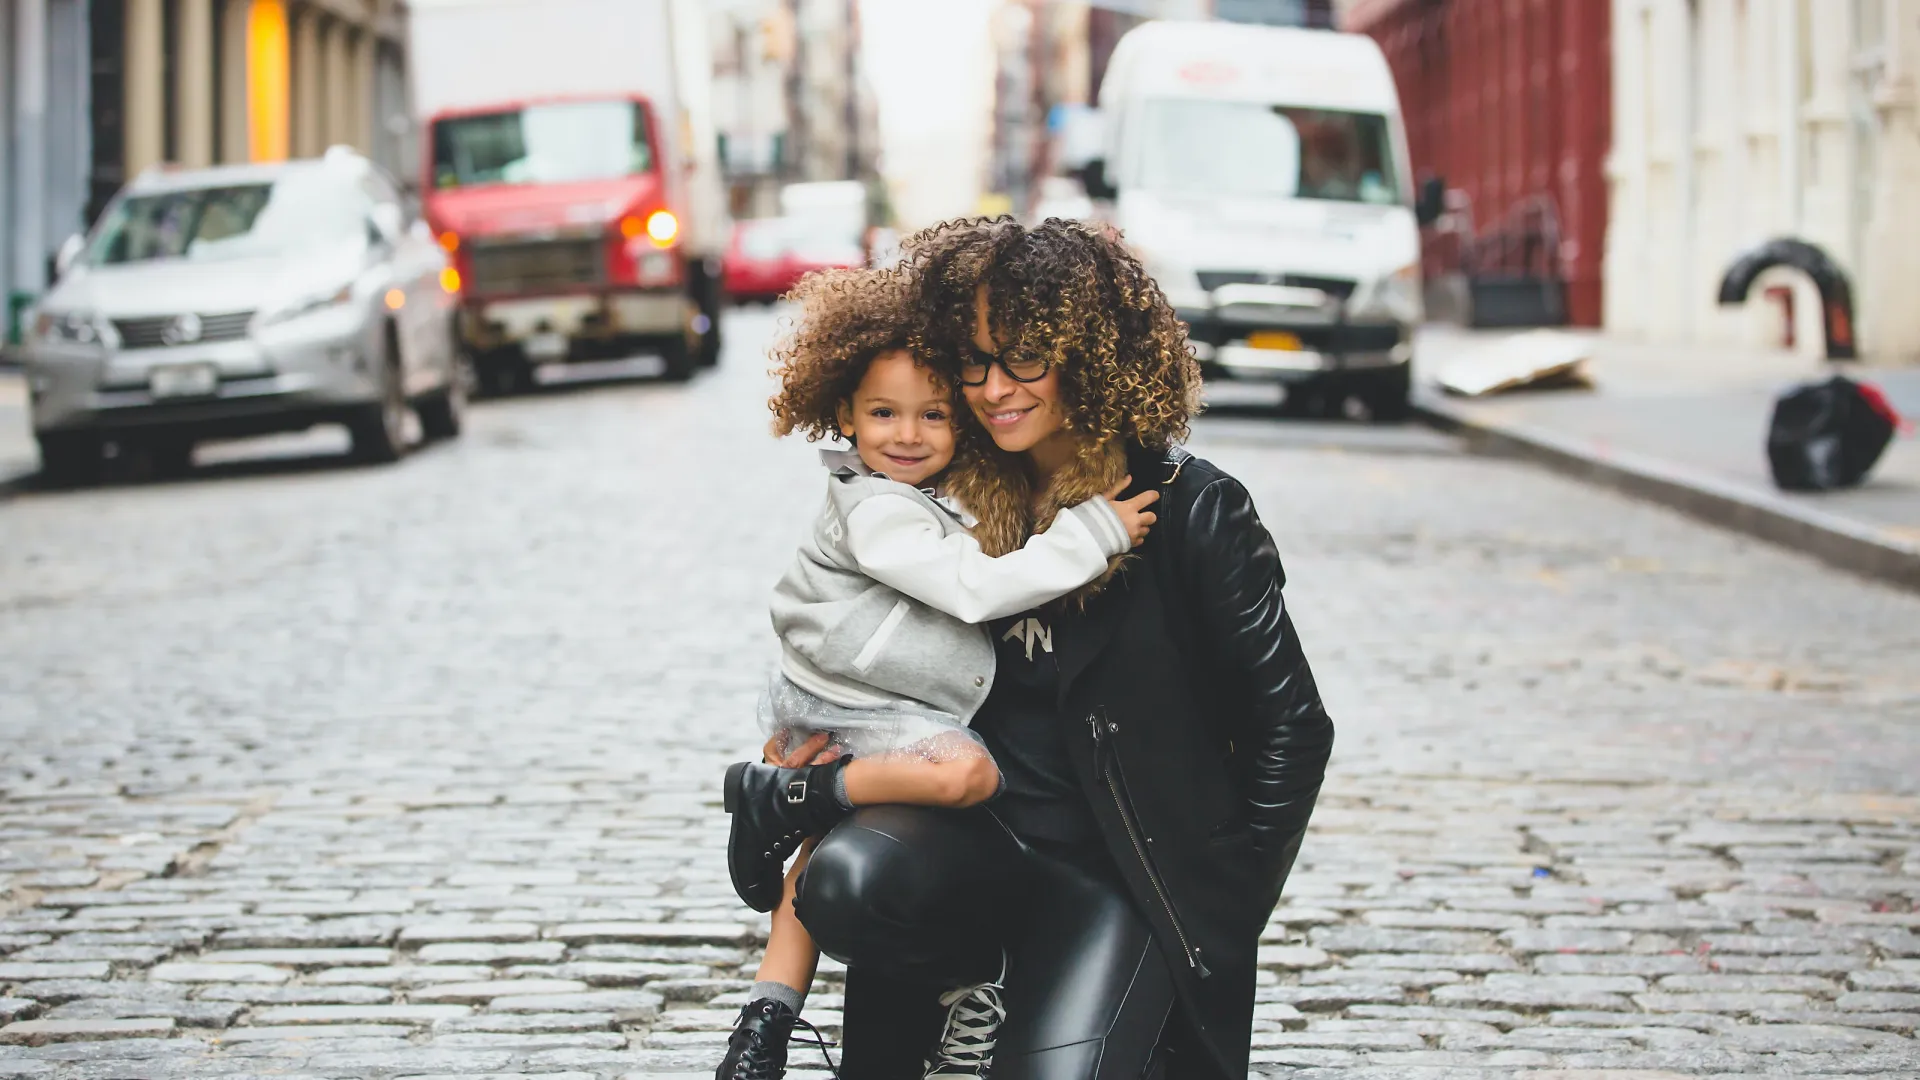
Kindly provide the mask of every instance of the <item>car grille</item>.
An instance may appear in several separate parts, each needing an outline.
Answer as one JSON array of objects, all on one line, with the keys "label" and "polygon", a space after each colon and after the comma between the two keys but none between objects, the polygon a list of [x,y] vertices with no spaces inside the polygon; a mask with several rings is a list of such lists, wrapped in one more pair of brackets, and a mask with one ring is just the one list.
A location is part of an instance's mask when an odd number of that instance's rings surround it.
[{"label": "car grille", "polygon": [[1343,301],[1352,295],[1357,283],[1348,279],[1293,274],[1275,274],[1247,271],[1198,271],[1197,275],[1201,288],[1210,291],[1229,284],[1250,284],[1281,285],[1317,289]]},{"label": "car grille", "polygon": [[[167,341],[165,335],[179,316],[169,315],[112,320],[121,341],[123,348],[131,350],[170,347],[175,343]],[[214,314],[199,314],[201,332],[193,342],[181,342],[177,344],[193,344],[214,343],[244,339],[253,316],[253,310]]]},{"label": "car grille", "polygon": [[472,291],[479,293],[517,292],[601,283],[605,277],[605,260],[601,241],[597,238],[495,244],[474,247],[472,257]]}]

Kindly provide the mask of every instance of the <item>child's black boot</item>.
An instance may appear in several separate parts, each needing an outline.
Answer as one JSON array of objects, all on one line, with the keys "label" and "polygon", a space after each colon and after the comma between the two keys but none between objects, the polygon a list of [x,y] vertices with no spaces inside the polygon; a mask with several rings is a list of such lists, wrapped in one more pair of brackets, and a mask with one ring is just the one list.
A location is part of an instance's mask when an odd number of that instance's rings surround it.
[{"label": "child's black boot", "polygon": [[836,781],[851,759],[843,758],[828,764],[789,769],[767,764],[743,762],[729,766],[724,783],[724,808],[732,817],[728,856],[731,880],[740,898],[756,912],[771,912],[781,901],[784,863],[808,837],[822,835],[850,813],[836,795]]}]

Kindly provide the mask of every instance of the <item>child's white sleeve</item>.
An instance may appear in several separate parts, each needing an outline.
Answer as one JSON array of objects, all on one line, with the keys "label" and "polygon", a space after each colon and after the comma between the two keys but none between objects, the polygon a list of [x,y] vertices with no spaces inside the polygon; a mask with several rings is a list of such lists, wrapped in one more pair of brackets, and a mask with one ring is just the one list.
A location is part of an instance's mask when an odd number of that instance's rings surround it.
[{"label": "child's white sleeve", "polygon": [[1060,512],[1048,529],[1031,537],[1021,549],[997,558],[985,555],[971,535],[947,534],[927,509],[906,496],[882,494],[861,501],[846,518],[848,549],[864,574],[934,608],[972,624],[1022,612],[1059,597],[1097,578],[1111,558],[1132,548],[1129,536],[1115,509],[1103,498],[1096,498]]}]

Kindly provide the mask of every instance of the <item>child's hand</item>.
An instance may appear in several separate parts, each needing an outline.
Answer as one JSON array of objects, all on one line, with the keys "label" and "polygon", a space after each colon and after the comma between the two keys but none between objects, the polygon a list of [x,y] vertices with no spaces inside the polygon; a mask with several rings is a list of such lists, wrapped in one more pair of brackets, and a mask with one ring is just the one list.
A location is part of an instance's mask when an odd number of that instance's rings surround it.
[{"label": "child's hand", "polygon": [[1161,497],[1157,490],[1148,490],[1128,500],[1120,501],[1119,497],[1132,481],[1129,475],[1104,495],[1120,518],[1134,547],[1138,547],[1145,539],[1151,526],[1157,521],[1156,515],[1146,509]]}]

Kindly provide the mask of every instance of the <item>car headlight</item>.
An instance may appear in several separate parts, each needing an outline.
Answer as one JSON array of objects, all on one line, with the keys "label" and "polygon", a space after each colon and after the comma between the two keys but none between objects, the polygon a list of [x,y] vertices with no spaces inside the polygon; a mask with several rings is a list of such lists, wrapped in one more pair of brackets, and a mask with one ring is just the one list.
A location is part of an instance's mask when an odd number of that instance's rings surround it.
[{"label": "car headlight", "polygon": [[352,282],[333,290],[310,294],[280,307],[261,321],[263,325],[273,325],[318,312],[350,304],[354,300]]},{"label": "car headlight", "polygon": [[71,311],[63,312],[42,310],[35,314],[31,323],[31,334],[37,340],[44,343],[86,346],[102,346],[105,337],[98,316],[88,311]]}]

